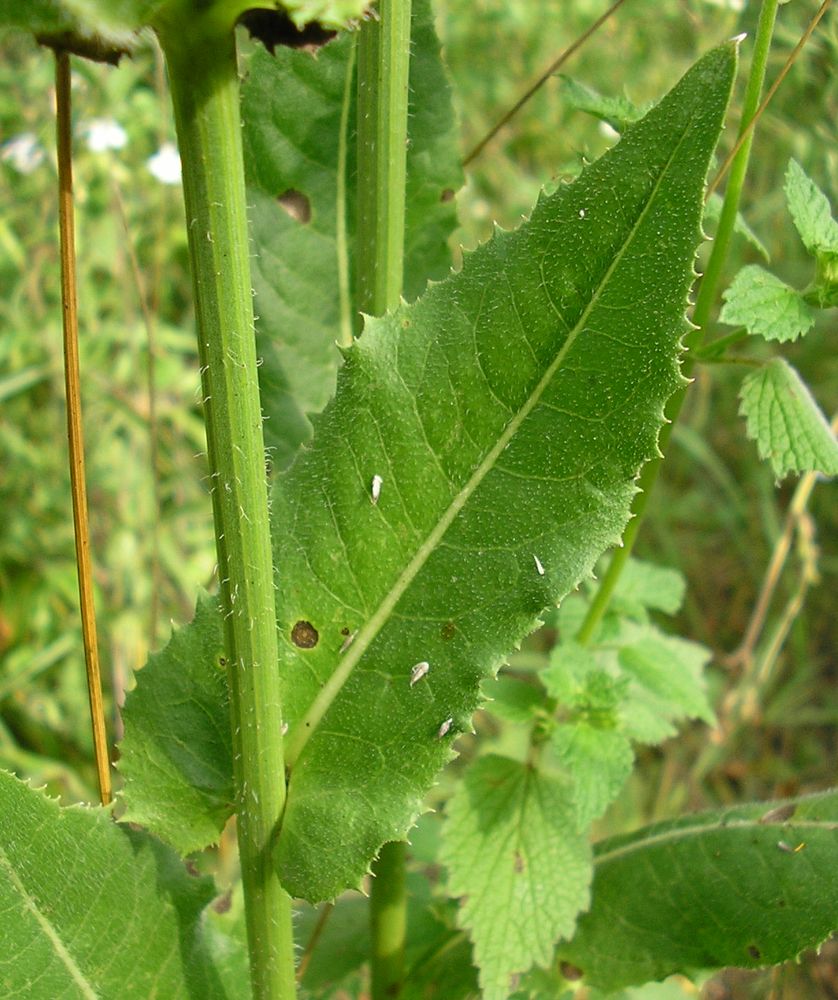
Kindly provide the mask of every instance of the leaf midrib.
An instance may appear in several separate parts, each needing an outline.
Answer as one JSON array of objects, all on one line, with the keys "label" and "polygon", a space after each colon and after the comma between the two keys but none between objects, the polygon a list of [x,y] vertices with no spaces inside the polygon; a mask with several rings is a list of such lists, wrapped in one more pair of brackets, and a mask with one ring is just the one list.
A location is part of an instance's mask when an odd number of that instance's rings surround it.
[{"label": "leaf midrib", "polygon": [[539,402],[582,331],[604,288],[627,251],[655,200],[670,167],[693,124],[692,116],[661,170],[645,205],[635,221],[623,245],[610,263],[587,305],[555,357],[532,392],[506,426],[497,441],[450,504],[385,596],[366,624],[359,630],[347,652],[285,741],[286,772],[290,775],[305,746],[352,672],[390,616],[395,607],[442,539],[454,520],[491,470],[504,449]]},{"label": "leaf midrib", "polygon": [[60,934],[44,914],[39,906],[17,874],[5,851],[0,846],[0,869],[4,870],[11,883],[18,892],[25,907],[32,915],[51,944],[56,955],[84,996],[88,1000],[99,1000],[99,993],[86,977],[61,939]]}]

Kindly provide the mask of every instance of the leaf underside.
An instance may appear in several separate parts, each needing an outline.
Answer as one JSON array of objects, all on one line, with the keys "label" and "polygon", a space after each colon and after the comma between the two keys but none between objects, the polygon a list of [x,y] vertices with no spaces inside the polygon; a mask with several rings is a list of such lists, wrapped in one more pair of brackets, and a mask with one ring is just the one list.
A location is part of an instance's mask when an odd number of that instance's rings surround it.
[{"label": "leaf underside", "polygon": [[[529,222],[513,233],[498,232],[491,242],[467,257],[461,272],[384,319],[369,321],[361,339],[347,352],[334,401],[315,422],[315,438],[275,486],[273,508],[281,671],[291,770],[286,814],[274,857],[288,891],[316,901],[358,885],[381,842],[404,836],[421,808],[421,800],[479,702],[479,685],[557,601],[589,573],[598,554],[621,537],[640,466],[654,454],[665,401],[680,383],[677,359],[699,230],[705,172],[721,127],[735,65],[735,46],[727,44],[704,57],[665,100],[573,184],[539,201]],[[411,686],[412,669],[422,661],[430,670]],[[382,477],[377,503],[370,494],[373,477]]]},{"label": "leaf underside", "polygon": [[796,957],[802,950],[820,945],[838,926],[838,882],[825,874],[834,872],[838,855],[838,793],[833,791],[782,803],[751,805],[685,817],[604,842],[596,847],[591,910],[581,918],[574,940],[558,947],[557,958],[583,970],[588,985],[610,991],[664,977],[675,972],[734,966],[754,968],[779,963]]}]

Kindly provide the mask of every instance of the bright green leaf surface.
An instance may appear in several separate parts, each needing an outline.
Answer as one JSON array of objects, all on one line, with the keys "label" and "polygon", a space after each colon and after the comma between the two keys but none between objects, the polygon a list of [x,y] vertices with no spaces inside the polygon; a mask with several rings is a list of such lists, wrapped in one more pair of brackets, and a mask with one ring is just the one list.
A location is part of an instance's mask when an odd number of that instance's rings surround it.
[{"label": "bright green leaf surface", "polygon": [[744,325],[751,334],[759,335],[767,339],[781,342],[792,341],[804,334],[815,324],[815,312],[800,293],[757,265],[749,265],[741,270],[724,294],[725,303],[720,314],[721,322],[731,325]]},{"label": "bright green leaf surface", "polygon": [[[540,201],[527,226],[496,238],[468,257],[461,272],[387,318],[370,322],[339,374],[337,396],[316,424],[314,441],[276,485],[273,504],[283,702],[291,727],[286,746],[291,773],[285,817],[275,856],[284,883],[291,893],[318,900],[358,884],[380,843],[405,836],[456,735],[469,728],[481,682],[537,623],[541,612],[569,591],[624,529],[639,467],[654,454],[665,401],[681,380],[675,363],[699,230],[704,174],[721,125],[735,62],[734,46],[712,51],[619,145],[571,185]],[[413,668],[428,661],[429,673],[411,687]],[[372,503],[371,483],[381,477],[380,497]]]},{"label": "bright green leaf surface", "polygon": [[782,478],[789,472],[817,471],[827,475],[838,475],[838,441],[808,389],[795,370],[781,358],[775,358],[744,378],[740,392],[740,413],[747,419],[747,436],[756,441],[760,457],[769,460],[777,477]]},{"label": "bright green leaf surface", "polygon": [[234,801],[229,709],[221,623],[215,600],[204,595],[198,603],[194,622],[176,631],[165,649],[151,656],[148,663],[137,676],[137,687],[128,695],[123,712],[125,731],[119,766],[127,784],[122,797],[127,808],[123,819],[143,824],[185,854],[214,843],[232,810]]},{"label": "bright green leaf surface", "polygon": [[568,799],[568,785],[519,762],[493,755],[480,758],[467,770],[463,782],[448,805],[442,861],[449,868],[449,892],[463,898],[458,919],[469,931],[485,1000],[504,1000],[509,995],[512,976],[535,965],[548,965],[556,938],[572,933],[577,912],[587,905],[590,874],[590,851],[586,836],[578,834]]},{"label": "bright green leaf surface", "polygon": [[635,559],[629,559],[619,579],[615,593],[616,601],[622,606],[621,610],[637,613],[640,608],[657,610],[669,615],[675,614],[682,605],[686,589],[686,582],[682,574],[676,570]]},{"label": "bright green leaf surface", "polygon": [[53,1000],[142,1000],[152,997],[199,1000],[226,997],[200,939],[199,917],[214,892],[211,880],[190,878],[177,858],[146,836],[130,834],[114,824],[109,812],[100,808],[74,807],[65,809],[4,771],[0,773],[0,901],[3,947],[0,951],[0,992],[1,996]]},{"label": "bright green leaf surface", "polygon": [[591,910],[581,918],[574,940],[558,947],[558,957],[583,970],[589,983],[608,991],[694,969],[734,966],[756,967],[791,960],[804,949],[818,945],[838,927],[838,881],[831,877],[838,867],[838,794],[832,792],[794,800],[791,818],[784,822],[768,803],[686,817],[603,842],[596,850]]},{"label": "bright green leaf surface", "polygon": [[[306,415],[321,410],[332,393],[340,356],[334,344],[342,340],[341,304],[337,289],[339,260],[343,259],[351,278],[355,220],[355,76],[350,63],[356,36],[344,35],[312,54],[279,46],[274,57],[261,50],[250,59],[242,99],[256,297],[258,348],[265,361],[260,369],[266,440],[280,466],[287,465],[298,445],[312,434]],[[422,291],[428,278],[442,279],[451,265],[447,241],[456,224],[453,194],[462,181],[450,90],[441,59],[428,0],[416,0],[413,13],[407,165],[405,256],[405,297],[414,298]],[[353,332],[354,303],[347,301],[348,335]],[[344,99],[347,103],[345,130],[340,130]],[[345,236],[339,237],[339,220],[346,226]]]},{"label": "bright green leaf surface", "polygon": [[690,718],[701,719],[711,724],[715,719],[707,699],[703,671],[711,656],[710,651],[697,643],[664,633],[652,626],[639,626],[626,624],[620,632],[618,659],[624,675],[630,679],[627,697],[621,709],[625,729],[633,738],[642,742],[657,742],[675,732],[669,722]]},{"label": "bright green leaf surface", "polygon": [[573,781],[572,798],[577,829],[586,833],[591,823],[600,817],[618,794],[632,770],[634,756],[629,738],[617,729],[598,727],[584,721],[559,725],[552,735],[552,746]]},{"label": "bright green leaf surface", "polygon": [[825,252],[838,255],[838,224],[833,217],[828,199],[807,175],[795,159],[790,159],[785,180],[785,190],[788,206],[795,225],[806,248],[813,254]]}]

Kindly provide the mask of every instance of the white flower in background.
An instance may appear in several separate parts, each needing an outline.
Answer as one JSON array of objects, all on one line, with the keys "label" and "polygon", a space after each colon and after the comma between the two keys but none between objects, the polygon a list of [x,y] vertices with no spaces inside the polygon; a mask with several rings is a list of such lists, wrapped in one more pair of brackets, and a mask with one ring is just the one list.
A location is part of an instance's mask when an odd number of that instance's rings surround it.
[{"label": "white flower in background", "polygon": [[34,134],[26,132],[19,135],[3,144],[0,156],[3,162],[7,162],[18,172],[22,174],[30,174],[37,168],[44,159],[45,153]]},{"label": "white flower in background", "polygon": [[91,120],[83,125],[80,131],[85,136],[88,149],[95,153],[121,149],[127,144],[127,132],[113,119],[100,118]]},{"label": "white flower in background", "polygon": [[172,185],[180,183],[181,177],[181,164],[178,152],[173,143],[165,142],[160,148],[147,162],[147,166],[152,175],[162,183]]}]

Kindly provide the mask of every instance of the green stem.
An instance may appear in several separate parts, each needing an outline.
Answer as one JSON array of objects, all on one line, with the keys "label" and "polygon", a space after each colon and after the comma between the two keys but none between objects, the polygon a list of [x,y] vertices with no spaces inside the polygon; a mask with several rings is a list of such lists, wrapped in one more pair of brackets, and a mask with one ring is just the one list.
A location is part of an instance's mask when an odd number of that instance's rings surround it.
[{"label": "green stem", "polygon": [[[577,636],[577,641],[585,645],[591,641],[607,609],[622,572],[630,557],[648,505],[651,492],[658,478],[674,425],[680,414],[686,395],[686,387],[682,387],[671,397],[665,411],[668,422],[663,426],[658,443],[660,455],[645,464],[638,481],[638,492],[632,506],[631,519],[624,534],[621,547],[614,552]],[[695,364],[695,354],[701,350],[711,311],[716,299],[719,280],[728,254],[747,170],[753,136],[752,128],[733,161],[718,226],[707,268],[701,282],[693,315],[695,327],[683,340],[688,351],[682,366],[683,374],[689,379]],[[758,108],[779,0],[764,0],[760,14],[753,55],[740,125],[740,135],[747,129]]]},{"label": "green stem", "polygon": [[254,1000],[288,1000],[296,995],[290,900],[281,887],[271,861],[271,845],[282,814],[285,792],[273,577],[261,413],[257,377],[239,105],[239,84],[233,30],[209,21],[186,5],[168,12],[157,28],[167,60],[183,169],[183,185],[196,308],[200,361],[229,679],[234,743],[238,833]]},{"label": "green stem", "polygon": [[405,868],[406,860],[406,842],[389,842],[383,846],[373,866],[374,878],[372,882],[370,904],[372,1000],[389,1000],[398,995],[404,978],[404,957],[407,917],[407,898]]},{"label": "green stem", "polygon": [[[410,0],[379,0],[378,19],[366,20],[360,33],[358,52],[358,201],[357,262],[358,303],[360,311],[377,316],[395,308],[400,301],[403,279],[406,159],[411,7]],[[397,996],[403,983],[407,909],[405,877],[405,843],[386,843],[374,864],[370,906],[372,999],[383,1000]]]},{"label": "green stem", "polygon": [[758,109],[765,76],[779,0],[764,0],[760,12],[749,76],[741,114],[739,136],[747,134],[731,165],[723,205],[708,264],[700,285],[693,314],[693,322],[697,328],[691,331],[685,339],[686,347],[699,347],[705,335],[711,312],[716,300],[719,282],[726,262],[739,208],[755,130],[749,126]]},{"label": "green stem", "polygon": [[360,33],[358,55],[358,207],[357,274],[359,309],[378,316],[398,305],[403,281],[406,157],[411,0],[379,0],[378,17],[365,20]]}]

